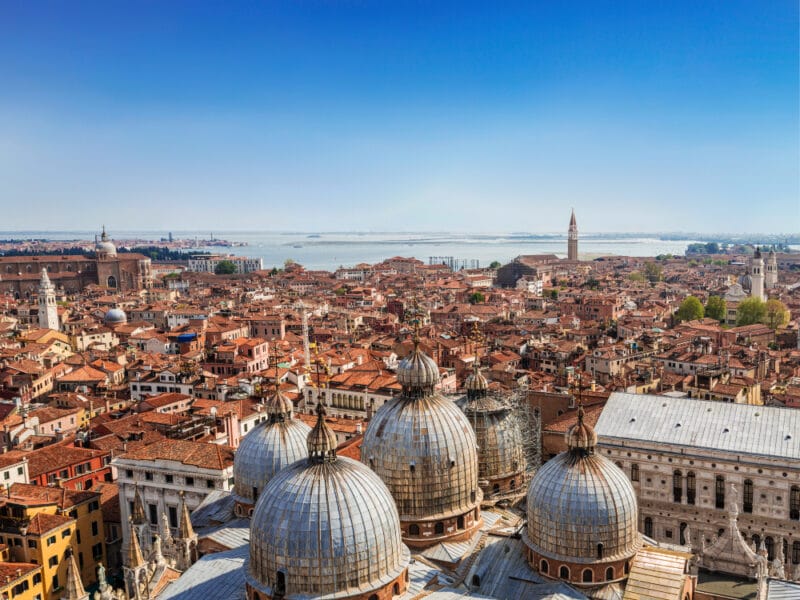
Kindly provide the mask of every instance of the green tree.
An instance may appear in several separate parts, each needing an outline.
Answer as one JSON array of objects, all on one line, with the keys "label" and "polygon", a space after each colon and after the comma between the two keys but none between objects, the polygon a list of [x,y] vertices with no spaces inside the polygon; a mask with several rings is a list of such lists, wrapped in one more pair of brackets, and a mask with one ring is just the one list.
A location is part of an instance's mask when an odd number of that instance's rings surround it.
[{"label": "green tree", "polygon": [[765,305],[765,316],[763,322],[765,324],[774,330],[784,327],[789,321],[790,316],[789,311],[785,305],[780,300],[774,299],[769,299]]},{"label": "green tree", "polygon": [[632,282],[641,283],[646,281],[645,277],[642,273],[637,271],[638,272],[633,272],[628,275],[628,279]]},{"label": "green tree", "polygon": [[485,296],[480,292],[476,291],[470,295],[468,300],[470,304],[474,304],[481,303],[485,301]]},{"label": "green tree", "polygon": [[704,309],[702,304],[698,298],[690,295],[683,301],[675,314],[676,319],[680,322],[689,321],[703,318],[704,314]]},{"label": "green tree", "polygon": [[223,260],[218,263],[213,271],[217,275],[227,275],[231,274],[236,273],[237,269],[236,264],[229,260]]},{"label": "green tree", "polygon": [[490,269],[496,269],[502,266],[502,264],[498,261],[494,260],[496,261],[492,261],[489,266]]},{"label": "green tree", "polygon": [[556,299],[558,298],[558,290],[556,289],[551,289],[549,292],[551,298],[555,300]]},{"label": "green tree", "polygon": [[760,299],[755,297],[750,297],[742,301],[737,308],[737,318],[736,325],[741,326],[764,322],[766,315],[766,303]]},{"label": "green tree", "polygon": [[644,274],[648,281],[654,283],[662,280],[663,276],[663,271],[662,266],[654,262],[645,263],[644,270]]},{"label": "green tree", "polygon": [[713,295],[709,297],[705,307],[705,315],[716,320],[721,322],[724,321],[726,314],[726,301],[721,297]]}]

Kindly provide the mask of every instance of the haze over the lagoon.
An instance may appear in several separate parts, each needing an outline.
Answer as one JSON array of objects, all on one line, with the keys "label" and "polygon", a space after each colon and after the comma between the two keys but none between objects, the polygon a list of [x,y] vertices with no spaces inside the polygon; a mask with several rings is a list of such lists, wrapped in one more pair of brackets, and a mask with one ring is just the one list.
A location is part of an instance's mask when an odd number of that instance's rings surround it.
[{"label": "haze over the lagoon", "polygon": [[671,3],[663,6],[608,3],[441,5],[271,4],[267,6],[113,5],[86,2],[72,5],[39,3],[7,6],[0,23],[0,199],[4,229],[84,230],[104,222],[112,230],[152,229],[353,231],[563,231],[569,208],[574,206],[584,231],[797,231],[800,227],[800,157],[798,153],[798,6],[792,2]]}]

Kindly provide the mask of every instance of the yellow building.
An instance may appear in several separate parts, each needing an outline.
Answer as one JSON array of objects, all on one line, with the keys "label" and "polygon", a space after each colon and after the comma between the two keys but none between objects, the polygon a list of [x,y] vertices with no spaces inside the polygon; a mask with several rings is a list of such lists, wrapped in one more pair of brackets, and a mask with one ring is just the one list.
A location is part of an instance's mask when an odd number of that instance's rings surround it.
[{"label": "yellow building", "polygon": [[0,562],[0,598],[5,598],[17,600],[41,600],[45,599],[41,565],[29,563]]},{"label": "yellow building", "polygon": [[96,581],[95,568],[99,562],[105,562],[103,521],[99,493],[88,491],[77,491],[26,484],[15,484],[8,490],[8,495],[0,500],[0,542],[8,545],[11,560],[41,565],[44,590],[43,600],[56,600],[67,580],[67,569],[66,550],[71,547],[75,555],[83,582],[89,585]]}]

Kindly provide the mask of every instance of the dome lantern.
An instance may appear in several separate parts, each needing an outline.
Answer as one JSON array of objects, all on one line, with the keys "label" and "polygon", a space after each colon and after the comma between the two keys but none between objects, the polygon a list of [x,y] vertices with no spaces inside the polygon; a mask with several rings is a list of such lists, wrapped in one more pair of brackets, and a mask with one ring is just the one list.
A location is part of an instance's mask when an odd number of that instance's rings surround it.
[{"label": "dome lantern", "polygon": [[307,442],[309,458],[309,462],[313,463],[332,462],[336,461],[336,450],[337,442],[335,433],[332,431],[325,421],[326,410],[321,402],[317,406],[317,421],[314,427],[308,435]]}]

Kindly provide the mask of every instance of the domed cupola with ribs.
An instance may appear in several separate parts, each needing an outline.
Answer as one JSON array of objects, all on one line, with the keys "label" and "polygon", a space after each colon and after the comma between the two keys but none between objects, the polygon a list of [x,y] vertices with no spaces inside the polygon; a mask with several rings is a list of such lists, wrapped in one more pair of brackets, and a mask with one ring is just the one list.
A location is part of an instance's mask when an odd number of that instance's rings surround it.
[{"label": "domed cupola with ribs", "polygon": [[638,531],[638,506],[635,492],[625,473],[612,462],[595,451],[598,435],[584,419],[583,406],[578,409],[577,423],[565,433],[568,449],[543,465],[531,481],[527,497],[528,527],[523,533],[529,563],[540,574],[549,578],[565,580],[578,587],[592,587],[626,579],[632,559],[641,546],[641,537]]},{"label": "domed cupola with ribs", "polygon": [[440,542],[467,539],[481,526],[480,507],[482,493],[478,485],[478,455],[475,435],[467,418],[455,403],[436,392],[435,387],[439,380],[439,369],[435,362],[419,348],[418,322],[415,327],[413,352],[399,364],[397,378],[402,387],[402,393],[382,406],[372,419],[365,433],[361,450],[361,458],[384,482],[392,494],[400,516],[404,540],[410,547],[423,548]]},{"label": "domed cupola with ribs", "polygon": [[319,405],[317,423],[307,436],[308,456],[281,470],[264,488],[251,519],[250,556],[245,575],[247,600],[377,599],[388,600],[404,593],[408,587],[409,549],[402,543],[399,517],[392,498],[384,483],[369,469],[358,461],[336,455],[336,436],[326,423],[324,406]]}]

